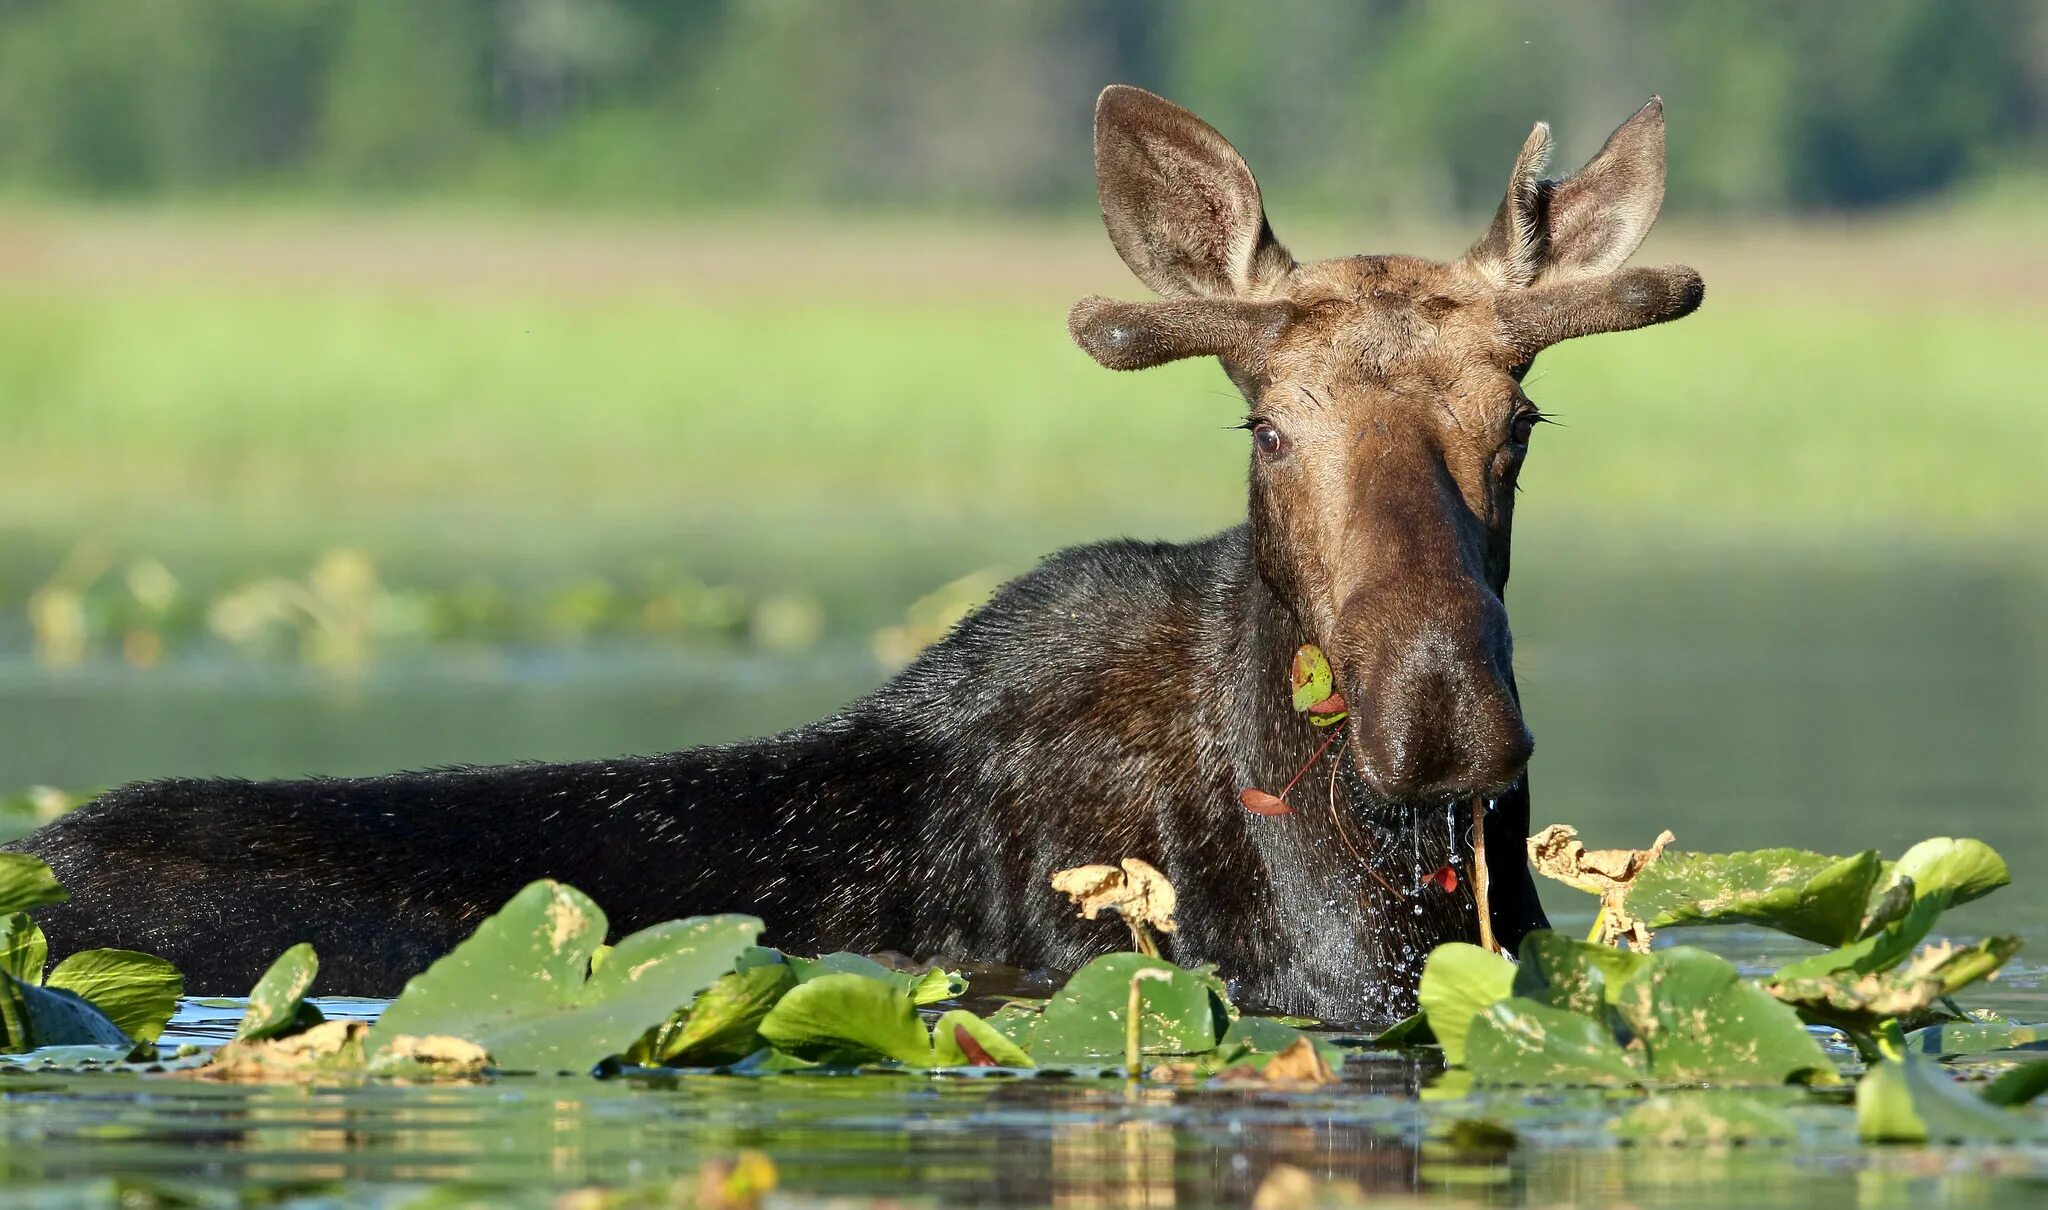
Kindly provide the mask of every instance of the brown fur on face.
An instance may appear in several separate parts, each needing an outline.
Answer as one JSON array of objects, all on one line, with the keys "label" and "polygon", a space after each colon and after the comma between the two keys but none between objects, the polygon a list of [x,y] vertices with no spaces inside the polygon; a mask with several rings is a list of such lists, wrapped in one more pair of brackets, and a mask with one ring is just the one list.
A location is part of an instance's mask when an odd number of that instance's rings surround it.
[{"label": "brown fur on face", "polygon": [[1274,236],[1252,173],[1223,137],[1193,114],[1140,89],[1113,85],[1099,98],[1096,121],[1097,186],[1111,240],[1131,270],[1166,300],[1142,304],[1085,299],[1068,318],[1076,342],[1106,367],[1131,370],[1199,354],[1217,356],[1252,407],[1252,519],[1260,571],[1329,653],[1354,718],[1350,748],[1367,783],[1389,800],[1497,793],[1518,778],[1532,748],[1513,687],[1510,634],[1501,597],[1507,577],[1514,487],[1536,412],[1519,383],[1540,350],[1572,336],[1630,329],[1689,315],[1704,294],[1699,275],[1687,267],[1622,269],[1656,219],[1664,184],[1663,107],[1654,99],[1620,127],[1583,170],[1561,180],[1542,179],[1550,133],[1539,123],[1516,158],[1502,204],[1486,234],[1464,257],[1446,263],[1405,256],[1360,256],[1299,265]]}]

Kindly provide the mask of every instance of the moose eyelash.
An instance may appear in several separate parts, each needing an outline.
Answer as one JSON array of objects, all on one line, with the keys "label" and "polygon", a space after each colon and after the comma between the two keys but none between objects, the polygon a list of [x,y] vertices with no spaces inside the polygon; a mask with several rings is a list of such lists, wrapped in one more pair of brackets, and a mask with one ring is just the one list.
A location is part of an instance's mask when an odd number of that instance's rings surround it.
[{"label": "moose eyelash", "polygon": [[1242,421],[1231,427],[1235,429],[1248,431],[1254,429],[1260,425],[1268,422],[1264,416],[1253,414],[1245,416]]}]

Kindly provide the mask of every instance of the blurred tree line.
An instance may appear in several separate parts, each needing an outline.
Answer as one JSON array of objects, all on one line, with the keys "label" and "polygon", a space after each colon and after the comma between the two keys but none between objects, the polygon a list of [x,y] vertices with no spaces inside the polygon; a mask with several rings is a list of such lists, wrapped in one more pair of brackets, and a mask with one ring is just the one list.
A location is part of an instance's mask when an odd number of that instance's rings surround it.
[{"label": "blurred tree line", "polygon": [[1249,150],[1269,189],[1285,189],[1292,206],[1429,214],[1490,208],[1530,120],[1551,119],[1573,164],[1648,95],[1664,94],[1682,151],[1673,161],[1673,199],[1688,208],[1742,211],[1860,207],[1920,196],[1982,176],[2048,162],[2048,5],[2038,0],[1717,0],[1695,3],[1360,0],[575,0],[0,0],[0,189],[18,196],[111,199],[206,196],[362,199],[425,196],[552,204],[1076,210],[1092,196],[1086,126],[1094,92],[1109,80],[1143,84],[1191,105]]}]

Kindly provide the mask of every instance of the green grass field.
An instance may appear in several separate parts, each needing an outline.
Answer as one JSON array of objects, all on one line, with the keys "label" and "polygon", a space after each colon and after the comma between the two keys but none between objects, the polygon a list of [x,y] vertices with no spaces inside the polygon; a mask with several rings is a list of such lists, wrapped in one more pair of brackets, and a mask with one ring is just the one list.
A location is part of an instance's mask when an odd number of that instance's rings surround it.
[{"label": "green grass field", "polygon": [[[1138,295],[1095,232],[951,231],[937,244],[897,228],[820,236],[815,252],[787,233],[582,235],[535,222],[475,235],[445,224],[334,234],[319,221],[239,233],[234,222],[47,217],[18,221],[15,246],[47,249],[0,283],[0,511],[17,538],[55,544],[89,531],[123,544],[342,538],[375,545],[456,525],[517,545],[522,535],[715,526],[731,535],[900,531],[902,524],[1015,535],[1016,546],[1094,533],[1192,533],[1240,514],[1244,458],[1239,399],[1211,363],[1120,375],[1098,369],[1068,344],[1065,305],[1090,290]],[[1544,355],[1528,388],[1566,427],[1543,430],[1525,479],[1524,524],[1572,531],[1798,538],[1895,529],[2003,539],[2034,526],[2042,503],[2048,414],[2033,380],[2048,305],[1993,282],[1894,280],[1840,247],[1804,266],[1751,242],[1702,234],[1679,250],[1708,276],[1708,303],[1696,317],[1658,330],[1578,341]],[[1955,266],[1953,254],[1924,236],[1894,255]]]}]

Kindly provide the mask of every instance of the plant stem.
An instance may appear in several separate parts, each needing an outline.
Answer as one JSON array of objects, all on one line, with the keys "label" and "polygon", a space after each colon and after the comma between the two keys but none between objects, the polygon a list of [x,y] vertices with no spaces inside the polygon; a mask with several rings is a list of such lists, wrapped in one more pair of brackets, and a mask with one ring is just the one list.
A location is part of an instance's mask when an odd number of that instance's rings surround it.
[{"label": "plant stem", "polygon": [[1304,775],[1317,763],[1342,731],[1344,724],[1340,723],[1331,728],[1329,734],[1308,760],[1286,784],[1276,797],[1285,800],[1287,796]]},{"label": "plant stem", "polygon": [[1481,948],[1498,952],[1490,921],[1489,880],[1485,849],[1486,803],[1484,797],[1475,797],[1473,801],[1474,826],[1473,831],[1473,880]]},{"label": "plant stem", "polygon": [[1141,1074],[1142,1008],[1142,995],[1140,987],[1144,972],[1140,972],[1131,979],[1127,1004],[1126,1047],[1125,1052],[1127,1076],[1134,1079]]},{"label": "plant stem", "polygon": [[1602,940],[1607,919],[1607,911],[1604,901],[1597,912],[1591,930],[1586,939],[1589,944],[1599,944]]}]

